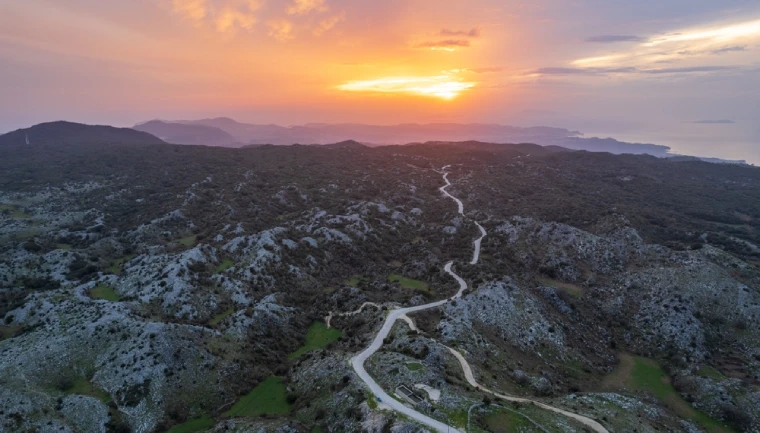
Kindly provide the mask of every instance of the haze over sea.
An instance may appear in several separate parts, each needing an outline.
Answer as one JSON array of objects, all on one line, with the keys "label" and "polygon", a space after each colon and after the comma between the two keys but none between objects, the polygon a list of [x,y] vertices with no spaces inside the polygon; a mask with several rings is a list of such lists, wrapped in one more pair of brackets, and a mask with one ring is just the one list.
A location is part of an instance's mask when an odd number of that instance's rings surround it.
[{"label": "haze over sea", "polygon": [[[584,137],[611,137],[621,141],[637,143],[648,143],[669,146],[673,154],[687,155],[732,160],[744,160],[749,164],[760,165],[760,141],[752,141],[745,137],[729,136],[707,130],[708,127],[699,132],[691,132],[659,130],[615,132],[611,131],[597,131],[584,133]],[[711,127],[714,125],[698,125],[702,126]]]}]

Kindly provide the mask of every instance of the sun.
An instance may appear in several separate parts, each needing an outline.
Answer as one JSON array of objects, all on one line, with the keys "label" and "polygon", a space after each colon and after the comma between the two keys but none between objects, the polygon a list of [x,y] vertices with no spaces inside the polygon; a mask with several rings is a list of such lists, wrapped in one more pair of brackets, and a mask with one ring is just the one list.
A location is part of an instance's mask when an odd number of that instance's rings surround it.
[{"label": "sun", "polygon": [[389,77],[372,80],[351,81],[338,86],[338,90],[353,92],[378,93],[396,93],[430,97],[446,100],[453,100],[463,92],[475,87],[475,83],[462,81],[448,75],[436,75],[438,76],[416,77]]}]

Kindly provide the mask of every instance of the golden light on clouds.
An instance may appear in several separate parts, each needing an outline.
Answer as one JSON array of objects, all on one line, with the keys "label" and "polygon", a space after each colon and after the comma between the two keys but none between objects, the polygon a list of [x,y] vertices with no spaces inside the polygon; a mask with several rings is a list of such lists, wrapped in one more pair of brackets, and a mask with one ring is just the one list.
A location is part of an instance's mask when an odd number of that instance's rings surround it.
[{"label": "golden light on clouds", "polygon": [[698,28],[654,38],[645,45],[652,46],[673,42],[685,42],[703,40],[711,40],[717,43],[722,43],[731,42],[737,39],[760,36],[760,20],[747,22],[710,28]]},{"label": "golden light on clouds", "polygon": [[175,13],[199,25],[208,24],[220,32],[234,31],[240,29],[251,31],[258,20],[256,15],[263,4],[263,0],[227,0],[216,2],[209,0],[172,0],[172,8]]},{"label": "golden light on clouds", "polygon": [[572,62],[574,65],[581,66],[591,66],[602,63],[608,63],[612,61],[616,60],[622,57],[621,55],[608,55],[606,56],[602,56],[579,59]]},{"label": "golden light on clouds", "polygon": [[447,100],[451,100],[455,98],[465,91],[474,87],[476,83],[461,81],[449,75],[438,75],[440,76],[416,77],[391,77],[372,80],[358,81],[352,81],[338,86],[339,90],[354,92],[374,93],[397,94],[404,94],[431,97]]},{"label": "golden light on clouds", "polygon": [[[649,37],[628,47],[624,50],[608,54],[598,53],[594,56],[578,59],[571,62],[573,66],[583,68],[657,68],[664,64],[678,64],[678,71],[688,67],[690,71],[698,70],[708,71],[711,66],[726,65],[724,56],[748,51],[752,45],[760,44],[760,19],[726,24],[712,24],[673,31]],[[738,60],[739,55],[732,59],[733,64]]]}]

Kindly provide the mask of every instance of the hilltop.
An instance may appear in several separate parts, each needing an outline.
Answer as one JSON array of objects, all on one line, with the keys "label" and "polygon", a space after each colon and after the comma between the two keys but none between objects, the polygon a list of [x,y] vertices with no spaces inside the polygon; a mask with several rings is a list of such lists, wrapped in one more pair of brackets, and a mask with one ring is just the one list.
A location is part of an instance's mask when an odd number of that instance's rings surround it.
[{"label": "hilltop", "polygon": [[131,144],[138,145],[165,143],[153,135],[128,128],[118,128],[110,126],[91,125],[62,121],[57,121],[37,125],[0,135],[0,145],[14,146],[25,146],[27,138],[30,144],[34,145],[43,144],[75,144],[79,145],[90,144]]}]

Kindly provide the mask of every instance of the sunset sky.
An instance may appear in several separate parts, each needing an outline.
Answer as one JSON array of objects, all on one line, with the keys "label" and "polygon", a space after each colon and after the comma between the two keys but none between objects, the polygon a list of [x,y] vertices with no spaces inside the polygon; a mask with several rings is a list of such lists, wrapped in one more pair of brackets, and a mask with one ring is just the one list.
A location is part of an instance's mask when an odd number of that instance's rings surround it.
[{"label": "sunset sky", "polygon": [[125,125],[152,118],[181,119],[224,115],[255,123],[357,122],[383,124],[406,122],[488,122],[518,125],[538,124],[634,137],[647,134],[726,137],[744,147],[760,144],[760,3],[755,0],[469,0],[130,0],[0,0],[0,132],[54,119]]}]

